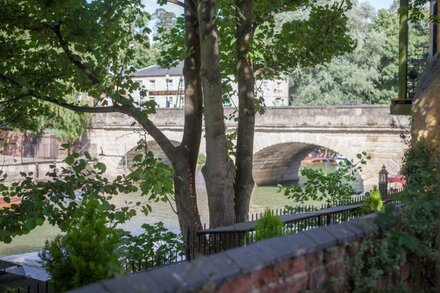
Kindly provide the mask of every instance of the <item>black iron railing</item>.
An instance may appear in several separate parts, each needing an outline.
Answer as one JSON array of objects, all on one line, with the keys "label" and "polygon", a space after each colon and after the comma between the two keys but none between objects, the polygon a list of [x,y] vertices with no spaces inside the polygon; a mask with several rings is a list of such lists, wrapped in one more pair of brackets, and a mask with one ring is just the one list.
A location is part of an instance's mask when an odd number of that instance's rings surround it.
[{"label": "black iron railing", "polygon": [[[229,226],[199,231],[194,235],[189,235],[194,247],[187,257],[191,260],[198,255],[208,255],[216,253],[239,246],[245,246],[254,242],[258,239],[258,232],[255,230],[258,220],[254,220]],[[278,215],[283,224],[283,226],[279,234],[286,234],[297,233],[303,231],[336,223],[340,223],[361,216],[360,209],[362,203],[356,203],[341,206],[331,207],[314,211],[284,215]]]}]

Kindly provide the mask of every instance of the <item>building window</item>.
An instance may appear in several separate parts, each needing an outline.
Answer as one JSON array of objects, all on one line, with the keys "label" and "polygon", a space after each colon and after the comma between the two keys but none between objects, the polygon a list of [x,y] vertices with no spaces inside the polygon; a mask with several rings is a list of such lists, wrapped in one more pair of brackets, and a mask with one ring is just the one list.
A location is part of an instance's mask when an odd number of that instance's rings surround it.
[{"label": "building window", "polygon": [[171,96],[167,97],[166,98],[166,108],[170,108],[174,106],[173,103],[173,97],[169,97]]},{"label": "building window", "polygon": [[183,90],[184,88],[184,83],[183,78],[180,78],[178,88],[179,90]]},{"label": "building window", "polygon": [[167,85],[165,86],[167,86],[167,90],[171,90],[173,87],[173,80],[171,79],[167,79],[167,82],[166,80]]},{"label": "building window", "polygon": [[269,84],[270,83],[266,80],[265,79],[262,83],[262,85],[263,89],[264,89],[268,88]]},{"label": "building window", "polygon": [[278,107],[283,107],[285,106],[284,99],[278,98],[276,98],[275,101],[275,106]]},{"label": "building window", "polygon": [[139,83],[140,87],[144,86],[143,85],[143,80],[133,80],[138,83]]},{"label": "building window", "polygon": [[156,81],[154,80],[149,80],[149,88],[147,89],[152,90],[156,88]]},{"label": "building window", "polygon": [[149,99],[149,101],[155,101],[155,97],[154,96],[150,96]]}]

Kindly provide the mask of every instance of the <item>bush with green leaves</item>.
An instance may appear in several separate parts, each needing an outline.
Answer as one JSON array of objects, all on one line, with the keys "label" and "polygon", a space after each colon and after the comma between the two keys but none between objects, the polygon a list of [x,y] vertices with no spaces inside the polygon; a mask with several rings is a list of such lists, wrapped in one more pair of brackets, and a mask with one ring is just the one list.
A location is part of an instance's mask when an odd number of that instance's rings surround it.
[{"label": "bush with green leaves", "polygon": [[[349,202],[354,195],[358,195],[361,193],[355,190],[351,184],[357,180],[357,173],[362,171],[362,166],[366,164],[368,159],[370,158],[365,151],[357,156],[359,160],[356,164],[353,160],[344,160],[338,163],[337,169],[333,172],[328,172],[328,173],[321,169],[315,169],[305,168],[301,170],[301,175],[307,179],[303,186],[297,185],[293,185],[285,187],[279,186],[280,190],[283,190],[284,195],[288,198],[294,201],[303,203],[310,200],[324,202],[329,206],[333,206]],[[286,209],[292,209],[292,207],[286,206]]]},{"label": "bush with green leaves", "polygon": [[384,207],[382,198],[380,193],[376,186],[375,186],[371,192],[367,195],[362,204],[361,208],[361,212],[364,214],[368,214],[376,212],[382,211]]},{"label": "bush with green leaves", "polygon": [[160,222],[153,224],[142,224],[143,232],[138,235],[133,235],[130,233],[125,233],[122,238],[123,242],[124,263],[131,265],[126,269],[137,270],[147,267],[153,267],[176,261],[183,258],[184,254],[183,240],[180,234],[175,234],[167,229],[162,222]]},{"label": "bush with green leaves", "polygon": [[103,279],[115,277],[121,273],[120,256],[118,253],[121,242],[120,232],[116,229],[107,226],[108,220],[105,209],[98,200],[90,198],[85,200],[75,212],[69,227],[64,235],[58,235],[52,242],[46,242],[44,249],[40,254],[43,266],[50,275],[51,279],[58,291],[62,292],[71,289],[86,285]]},{"label": "bush with green leaves", "polygon": [[[400,266],[406,263],[409,258],[416,258],[418,263],[423,266],[426,280],[434,280],[435,265],[439,263],[438,241],[440,240],[438,234],[440,224],[438,218],[438,211],[440,207],[440,172],[439,165],[436,161],[438,154],[433,146],[424,140],[412,144],[411,148],[406,151],[402,168],[402,174],[408,179],[404,190],[398,195],[402,204],[397,212],[394,205],[385,205],[385,212],[380,214],[382,222],[391,224],[389,229],[381,235],[373,234],[361,246],[355,261],[356,290],[360,292],[371,292],[379,278],[390,276],[398,277],[400,272]],[[430,292],[434,288],[426,288],[425,292]],[[397,288],[402,284],[395,284]]]},{"label": "bush with green leaves", "polygon": [[266,210],[263,215],[258,221],[255,227],[255,241],[259,241],[283,235],[283,222],[269,210]]}]

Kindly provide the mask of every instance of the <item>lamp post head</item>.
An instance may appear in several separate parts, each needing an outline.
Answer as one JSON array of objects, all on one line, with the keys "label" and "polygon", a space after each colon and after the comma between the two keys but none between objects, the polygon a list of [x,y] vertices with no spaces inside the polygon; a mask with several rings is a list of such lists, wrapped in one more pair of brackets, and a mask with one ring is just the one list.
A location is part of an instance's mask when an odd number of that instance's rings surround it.
[{"label": "lamp post head", "polygon": [[387,172],[386,168],[384,164],[380,172],[379,173],[379,183],[385,183],[387,182],[388,174],[388,170]]}]

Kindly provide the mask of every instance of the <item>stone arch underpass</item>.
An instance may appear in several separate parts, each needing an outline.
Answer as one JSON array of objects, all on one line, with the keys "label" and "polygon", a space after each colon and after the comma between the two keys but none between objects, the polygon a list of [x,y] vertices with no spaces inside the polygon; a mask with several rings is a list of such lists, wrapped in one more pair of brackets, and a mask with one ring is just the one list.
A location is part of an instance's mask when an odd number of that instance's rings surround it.
[{"label": "stone arch underpass", "polygon": [[355,133],[337,129],[320,132],[314,132],[307,129],[291,131],[285,129],[280,133],[269,133],[266,129],[262,130],[257,129],[255,134],[254,153],[254,174],[257,184],[269,184],[273,182],[294,181],[298,179],[298,173],[301,162],[315,147],[323,147],[335,151],[351,161],[358,162],[357,154],[365,152],[372,157],[363,168],[359,175],[363,181],[364,190],[368,190],[378,183],[378,174],[384,164],[391,175],[399,172],[404,150],[404,144],[398,134],[396,139],[396,133],[379,133],[362,131]]},{"label": "stone arch underpass", "polygon": [[288,183],[293,183],[299,181],[299,170],[301,166],[301,161],[318,146],[302,143],[291,142],[289,143],[284,143],[272,145],[259,151],[254,154],[253,167],[253,176],[256,184],[261,186]]},{"label": "stone arch underpass", "polygon": [[[132,170],[133,166],[133,160],[135,156],[136,155],[142,153],[142,150],[138,150],[136,145],[126,153],[125,154],[120,160],[118,164],[118,170],[122,170],[127,171]],[[151,141],[147,141],[147,150],[152,152],[155,158],[161,161],[170,166],[171,166],[171,162],[170,161],[157,143],[156,141],[150,140]],[[173,140],[171,141],[175,146],[179,145],[179,142]]]}]

